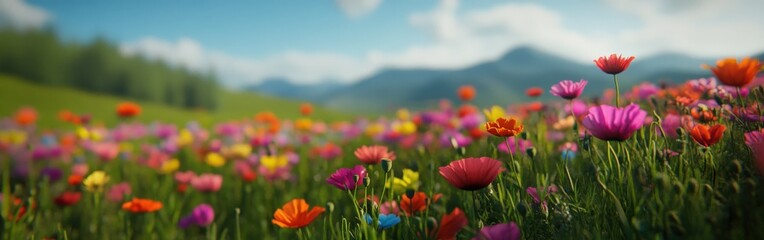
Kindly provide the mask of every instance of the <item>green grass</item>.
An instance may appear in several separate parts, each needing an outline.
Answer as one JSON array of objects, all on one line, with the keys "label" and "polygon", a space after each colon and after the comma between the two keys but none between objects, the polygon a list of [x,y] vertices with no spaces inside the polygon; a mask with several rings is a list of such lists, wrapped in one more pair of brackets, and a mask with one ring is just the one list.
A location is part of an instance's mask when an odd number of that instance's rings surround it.
[{"label": "green grass", "polygon": [[[128,99],[104,94],[92,93],[64,87],[34,84],[12,76],[0,75],[0,116],[10,116],[21,107],[27,106],[35,108],[38,112],[38,126],[45,128],[61,127],[68,124],[58,120],[58,112],[65,109],[81,114],[88,113],[92,115],[95,122],[99,122],[109,125],[116,123],[118,119],[114,112],[117,104]],[[205,125],[212,124],[223,121],[248,118],[261,111],[271,111],[281,118],[288,118],[293,119],[300,116],[299,109],[300,102],[259,95],[251,93],[224,90],[220,93],[219,105],[218,109],[211,111],[182,109],[161,104],[137,101],[142,106],[143,112],[136,120],[147,122],[152,121],[159,121],[177,124],[184,124],[194,119]],[[316,106],[313,116],[316,119],[330,121],[350,119],[351,115],[338,112]]]}]

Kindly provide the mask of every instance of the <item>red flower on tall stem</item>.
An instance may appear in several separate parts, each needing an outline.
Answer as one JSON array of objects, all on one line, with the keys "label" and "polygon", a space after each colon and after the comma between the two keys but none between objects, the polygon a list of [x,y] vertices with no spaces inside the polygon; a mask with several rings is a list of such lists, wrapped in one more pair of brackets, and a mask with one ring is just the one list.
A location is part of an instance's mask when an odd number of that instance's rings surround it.
[{"label": "red flower on tall stem", "polygon": [[628,68],[630,64],[635,58],[633,55],[627,58],[620,55],[612,54],[609,56],[603,56],[598,58],[593,61],[599,69],[600,68],[603,72],[614,75],[620,73],[624,71]]}]

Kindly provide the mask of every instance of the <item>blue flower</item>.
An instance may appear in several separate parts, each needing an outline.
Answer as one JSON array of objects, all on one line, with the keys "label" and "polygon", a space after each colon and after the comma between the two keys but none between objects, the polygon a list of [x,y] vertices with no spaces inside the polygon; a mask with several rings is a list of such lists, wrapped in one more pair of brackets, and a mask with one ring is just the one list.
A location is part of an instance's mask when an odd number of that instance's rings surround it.
[{"label": "blue flower", "polygon": [[576,153],[574,151],[568,150],[563,150],[561,156],[563,160],[573,160],[575,157]]},{"label": "blue flower", "polygon": [[[378,224],[379,222],[379,230],[384,230],[392,227],[400,222],[400,217],[394,214],[380,214]],[[373,220],[371,216],[369,214],[365,214],[365,217],[368,224],[371,224]]]}]

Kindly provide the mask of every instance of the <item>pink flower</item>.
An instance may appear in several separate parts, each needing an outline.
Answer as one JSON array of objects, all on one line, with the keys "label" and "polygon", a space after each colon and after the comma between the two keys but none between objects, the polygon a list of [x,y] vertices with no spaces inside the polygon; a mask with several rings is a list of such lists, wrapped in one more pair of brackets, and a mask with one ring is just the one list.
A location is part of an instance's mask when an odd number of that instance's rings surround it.
[{"label": "pink flower", "polygon": [[746,133],[744,135],[746,145],[750,148],[753,153],[754,159],[754,164],[757,168],[760,174],[764,175],[764,128],[759,130]]},{"label": "pink flower", "polygon": [[618,108],[607,105],[602,105],[595,107],[589,108],[589,114],[583,119],[582,123],[592,135],[600,139],[608,141],[612,140],[619,141],[623,141],[628,139],[639,129],[643,126],[647,113],[640,109],[638,105],[632,103],[624,108]]},{"label": "pink flower", "polygon": [[389,202],[382,203],[380,207],[380,213],[383,214],[390,214],[399,215],[400,211],[399,207],[396,201],[387,201]]},{"label": "pink flower", "polygon": [[382,159],[395,160],[395,154],[392,152],[388,152],[388,148],[385,146],[376,145],[374,146],[363,146],[357,149],[354,153],[357,158],[362,162],[366,164],[376,164],[380,163]]},{"label": "pink flower", "polygon": [[[516,154],[517,150],[521,151],[525,151],[525,149],[532,147],[532,143],[530,141],[521,139],[513,136],[514,137],[510,137],[506,139],[508,140],[502,142],[497,145],[497,149],[501,152],[506,153]],[[507,144],[509,144],[509,148],[508,150]]]},{"label": "pink flower", "polygon": [[174,177],[176,181],[177,182],[181,184],[190,184],[193,179],[196,178],[196,174],[195,173],[191,171],[181,172],[180,171],[175,173]]},{"label": "pink flower", "polygon": [[563,80],[556,84],[551,87],[550,93],[555,96],[570,100],[574,99],[580,96],[583,90],[588,82],[582,79],[578,82],[574,82],[570,80]]},{"label": "pink flower", "polygon": [[625,58],[620,55],[612,54],[607,57],[604,56],[594,60],[596,66],[606,73],[615,75],[620,73],[627,69],[630,64],[636,57],[633,56]]},{"label": "pink flower", "polygon": [[221,175],[213,174],[201,174],[191,180],[191,186],[195,188],[197,191],[204,192],[217,192],[221,187],[223,179]]},{"label": "pink flower", "polygon": [[130,184],[126,182],[123,182],[118,184],[114,185],[107,191],[106,195],[107,199],[113,202],[121,203],[125,200],[125,196],[129,195],[132,193]]},{"label": "pink flower", "polygon": [[101,143],[94,143],[90,146],[90,150],[102,160],[106,161],[110,161],[116,158],[119,153],[119,145],[115,143],[108,142],[105,142]]}]

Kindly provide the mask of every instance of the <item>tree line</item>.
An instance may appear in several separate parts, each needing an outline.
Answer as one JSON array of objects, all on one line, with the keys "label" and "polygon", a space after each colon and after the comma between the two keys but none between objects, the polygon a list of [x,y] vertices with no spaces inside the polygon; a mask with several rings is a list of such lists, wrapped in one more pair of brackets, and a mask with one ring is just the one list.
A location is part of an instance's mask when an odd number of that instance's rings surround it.
[{"label": "tree line", "polygon": [[5,28],[0,30],[0,73],[13,75],[32,82],[43,84],[63,86],[94,92],[104,93],[139,100],[161,103],[184,108],[212,110],[216,108],[219,85],[214,74],[194,72],[184,68],[171,66],[164,62],[139,56],[128,56],[121,53],[116,45],[103,38],[97,38],[85,44],[62,41],[52,29],[34,30],[21,30]]}]

